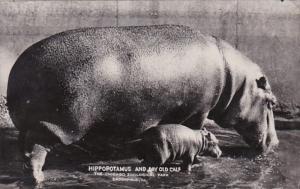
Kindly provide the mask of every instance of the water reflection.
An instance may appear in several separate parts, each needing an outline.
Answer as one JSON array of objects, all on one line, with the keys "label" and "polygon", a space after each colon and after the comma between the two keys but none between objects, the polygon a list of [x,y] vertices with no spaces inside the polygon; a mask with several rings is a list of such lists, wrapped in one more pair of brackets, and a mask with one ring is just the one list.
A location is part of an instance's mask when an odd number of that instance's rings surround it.
[{"label": "water reflection", "polygon": [[[111,161],[104,157],[102,161],[98,161],[101,154],[91,155],[73,147],[66,149],[62,149],[57,151],[47,158],[45,175],[48,180],[39,187],[48,188],[225,188],[300,188],[300,130],[278,131],[278,136],[280,140],[279,150],[266,156],[256,156],[250,148],[241,140],[240,136],[234,132],[217,128],[214,131],[221,142],[221,146],[223,151],[223,156],[219,159],[208,157],[200,157],[201,163],[195,166],[190,175],[183,173],[172,173],[167,177],[143,177],[140,182],[118,181],[112,182],[111,177],[100,176],[96,176],[88,172],[86,167],[88,163],[93,162],[96,164],[113,164],[127,165],[135,166],[140,164],[137,159],[118,159]],[[33,187],[24,176],[21,169],[22,162],[18,151],[16,139],[18,133],[13,129],[10,128],[0,129],[0,188],[31,188]],[[113,153],[121,153],[119,150]]]}]

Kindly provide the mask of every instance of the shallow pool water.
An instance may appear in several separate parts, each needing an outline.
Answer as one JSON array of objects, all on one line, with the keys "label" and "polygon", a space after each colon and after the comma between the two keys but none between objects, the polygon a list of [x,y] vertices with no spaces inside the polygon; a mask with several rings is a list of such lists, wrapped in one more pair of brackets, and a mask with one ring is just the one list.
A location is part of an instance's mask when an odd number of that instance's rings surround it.
[{"label": "shallow pool water", "polygon": [[[76,148],[61,148],[48,157],[45,167],[45,173],[46,181],[41,185],[34,187],[47,188],[114,188],[216,188],[300,188],[300,130],[277,131],[280,142],[279,148],[273,153],[263,156],[254,156],[251,150],[242,141],[239,135],[233,131],[216,128],[210,128],[217,136],[221,142],[221,147],[223,151],[223,156],[218,159],[210,157],[200,157],[201,163],[194,166],[192,170],[191,174],[180,172],[168,172],[167,175],[137,176],[126,177],[123,180],[113,181],[114,177],[110,176],[100,176],[88,171],[88,165],[115,165],[135,167],[140,165],[140,161],[134,158],[127,157],[110,160],[101,158],[97,159],[101,155],[93,156],[82,149]],[[23,174],[21,157],[18,151],[16,138],[17,134],[16,130],[12,128],[0,129],[0,188],[33,188],[33,186]],[[177,166],[176,162],[173,166]]]}]

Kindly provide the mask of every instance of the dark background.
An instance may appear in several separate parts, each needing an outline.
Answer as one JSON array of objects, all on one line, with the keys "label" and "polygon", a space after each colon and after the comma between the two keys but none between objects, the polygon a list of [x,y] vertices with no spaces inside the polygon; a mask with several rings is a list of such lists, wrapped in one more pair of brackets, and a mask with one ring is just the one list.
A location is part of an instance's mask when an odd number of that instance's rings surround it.
[{"label": "dark background", "polygon": [[300,117],[300,29],[300,1],[292,0],[230,0],[160,1],[147,1],[0,1],[0,94],[6,95],[7,78],[11,67],[16,59],[27,47],[43,38],[64,30],[81,27],[104,26],[144,25],[159,24],[176,24],[187,25],[200,30],[204,33],[217,36],[229,42],[263,68],[269,78],[274,91],[280,103],[276,111],[289,118]]}]

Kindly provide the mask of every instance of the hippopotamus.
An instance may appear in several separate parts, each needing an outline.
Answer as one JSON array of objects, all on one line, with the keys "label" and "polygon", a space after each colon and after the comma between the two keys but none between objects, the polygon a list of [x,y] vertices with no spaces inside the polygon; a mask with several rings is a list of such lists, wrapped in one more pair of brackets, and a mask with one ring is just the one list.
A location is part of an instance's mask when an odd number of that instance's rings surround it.
[{"label": "hippopotamus", "polygon": [[235,129],[253,149],[263,153],[272,150],[278,144],[278,140],[275,129],[272,107],[276,101],[267,78],[258,65],[254,63],[226,42],[216,37],[203,35],[198,31],[185,26],[169,25],[158,25],[154,26],[135,26],[74,29],[56,34],[39,41],[28,48],[19,56],[12,68],[9,76],[7,92],[7,104],[10,115],[15,126],[19,131],[19,143],[37,182],[44,180],[42,169],[47,153],[57,144],[70,145],[80,140],[90,132],[116,139],[120,143],[131,139],[150,127],[162,124],[182,124],[192,129],[200,129],[208,118],[213,120],[222,127]]},{"label": "hippopotamus", "polygon": [[177,124],[165,124],[149,128],[141,134],[140,139],[133,140],[137,142],[136,149],[139,159],[143,159],[143,163],[147,166],[159,166],[163,165],[167,162],[169,163],[178,159],[183,159],[182,170],[190,172],[192,167],[192,163],[197,163],[198,160],[196,156],[199,155],[209,155],[217,158],[221,156],[222,152],[218,145],[218,139],[210,132],[204,129],[193,130],[183,125]]}]

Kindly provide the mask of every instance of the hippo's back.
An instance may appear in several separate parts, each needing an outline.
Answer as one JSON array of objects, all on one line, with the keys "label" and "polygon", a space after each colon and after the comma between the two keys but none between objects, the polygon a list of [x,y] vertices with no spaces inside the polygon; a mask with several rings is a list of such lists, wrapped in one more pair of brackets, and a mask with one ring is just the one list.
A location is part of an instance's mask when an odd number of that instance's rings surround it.
[{"label": "hippo's back", "polygon": [[[18,59],[12,69],[9,78],[7,96],[9,111],[13,121],[19,130],[26,130],[35,125],[45,122],[57,125],[54,130],[58,128],[67,133],[71,131],[79,138],[94,125],[102,121],[109,121],[118,119],[120,123],[130,125],[132,120],[138,122],[152,112],[145,114],[146,109],[152,109],[161,115],[166,108],[171,106],[178,97],[171,99],[170,104],[166,99],[182,90],[187,77],[197,77],[200,73],[194,69],[186,70],[185,62],[179,62],[170,67],[170,63],[161,61],[173,61],[175,55],[180,57],[190,56],[186,52],[190,51],[189,47],[195,45],[199,48],[204,48],[211,43],[212,38],[206,38],[187,27],[179,26],[148,26],[143,27],[101,28],[88,28],[68,31],[51,36],[29,47]],[[191,85],[191,89],[184,94],[188,98],[197,88]],[[175,89],[168,94],[161,96],[161,90],[167,90]],[[142,101],[146,103],[145,109],[139,105]],[[222,77],[217,71],[212,77]],[[193,64],[199,64],[194,61],[189,61]],[[216,57],[216,62],[222,58]],[[130,106],[135,107],[130,110]],[[158,105],[161,107],[153,107]],[[165,101],[166,103],[159,103]]]}]

